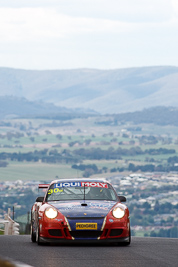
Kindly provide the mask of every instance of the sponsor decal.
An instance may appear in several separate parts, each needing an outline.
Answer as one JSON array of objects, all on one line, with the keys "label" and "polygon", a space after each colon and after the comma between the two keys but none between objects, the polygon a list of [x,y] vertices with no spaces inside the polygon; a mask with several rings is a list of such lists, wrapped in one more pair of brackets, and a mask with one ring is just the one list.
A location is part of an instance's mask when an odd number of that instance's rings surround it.
[{"label": "sponsor decal", "polygon": [[97,223],[76,223],[76,230],[97,230]]},{"label": "sponsor decal", "polygon": [[108,184],[107,183],[95,182],[81,182],[81,186],[84,187],[84,185],[87,187],[97,187],[104,188],[108,188]]},{"label": "sponsor decal", "polygon": [[95,187],[104,188],[108,188],[108,184],[107,183],[97,182],[66,182],[62,183],[54,184],[55,189],[56,188],[71,187],[85,187],[83,186],[90,187]]},{"label": "sponsor decal", "polygon": [[56,193],[63,192],[63,189],[56,188],[54,189],[50,189],[48,190],[48,194]]},{"label": "sponsor decal", "polygon": [[81,183],[79,182],[64,182],[62,183],[54,184],[55,189],[56,188],[71,187],[80,187],[81,185]]}]

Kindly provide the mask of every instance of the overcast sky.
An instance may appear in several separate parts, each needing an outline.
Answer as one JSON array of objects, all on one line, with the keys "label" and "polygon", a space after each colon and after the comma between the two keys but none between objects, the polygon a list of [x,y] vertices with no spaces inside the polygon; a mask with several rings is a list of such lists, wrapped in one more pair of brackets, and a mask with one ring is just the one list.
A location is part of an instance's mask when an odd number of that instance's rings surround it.
[{"label": "overcast sky", "polygon": [[85,68],[110,69],[120,68],[164,65],[178,66],[178,0],[0,0],[0,67],[9,67],[27,69],[62,69]]}]

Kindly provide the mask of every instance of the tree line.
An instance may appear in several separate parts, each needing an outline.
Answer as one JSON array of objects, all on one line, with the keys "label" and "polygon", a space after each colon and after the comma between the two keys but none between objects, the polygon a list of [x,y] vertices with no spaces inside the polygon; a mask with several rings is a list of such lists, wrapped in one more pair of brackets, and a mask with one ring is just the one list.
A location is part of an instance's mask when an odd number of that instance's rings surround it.
[{"label": "tree line", "polygon": [[[83,160],[119,160],[123,159],[123,156],[128,156],[133,157],[137,155],[148,155],[169,154],[173,154],[177,152],[173,149],[167,149],[163,148],[155,149],[147,149],[144,151],[139,147],[133,147],[129,149],[121,148],[114,149],[113,147],[109,147],[106,151],[100,148],[94,148],[86,149],[82,148],[73,150],[65,149],[60,152],[55,148],[51,150],[47,149],[40,150],[36,150],[32,152],[28,152],[24,153],[18,152],[11,153],[3,152],[0,153],[0,167],[5,167],[8,165],[8,161],[17,161],[21,162],[25,161],[30,162],[36,162],[41,161],[41,162],[54,164],[59,163],[73,164],[71,168],[77,168],[85,172],[86,177],[89,177],[90,175],[105,172],[109,170],[106,168],[98,169],[95,164],[85,165],[81,165]],[[142,165],[136,165],[131,163],[123,167],[112,168],[108,171],[113,172],[122,172],[126,170],[134,172],[138,171],[147,172],[153,172],[158,171],[165,172],[174,171],[178,171],[178,167],[176,163],[178,162],[178,156],[174,156],[167,159],[167,165],[155,164],[150,163]],[[74,165],[78,163],[79,165]],[[152,161],[154,162],[154,158]]]},{"label": "tree line", "polygon": [[151,155],[168,154],[172,154],[176,153],[176,150],[174,149],[158,148],[160,149],[149,149],[143,150],[138,146],[134,147],[132,147],[129,149],[118,147],[120,148],[115,149],[112,147],[110,147],[106,150],[104,150],[100,148],[96,148],[84,149],[85,148],[76,149],[72,152],[76,155],[79,155],[85,159],[89,159],[94,160],[94,159],[98,160],[105,159],[122,159],[122,156],[129,156],[146,155]]},{"label": "tree line", "polygon": [[[24,153],[18,152],[11,153],[5,152],[1,152],[0,155],[0,160],[4,160],[29,161],[36,161],[41,160],[45,162],[58,162],[65,159],[66,158],[71,158],[72,161],[72,157],[82,160],[83,159],[98,160],[105,159],[109,160],[110,159],[122,159],[122,156],[130,156],[143,155],[147,154],[149,155],[168,154],[172,154],[176,153],[175,149],[167,149],[163,148],[155,149],[147,149],[144,151],[139,147],[133,147],[129,149],[121,148],[114,149],[113,147],[109,147],[106,151],[100,148],[94,148],[86,149],[82,148],[80,149],[76,149],[72,151],[65,149],[61,152],[58,152],[57,149],[50,150],[46,149],[40,150],[36,150],[32,152],[28,152]],[[177,156],[168,159],[168,162],[174,162],[178,160]]]}]

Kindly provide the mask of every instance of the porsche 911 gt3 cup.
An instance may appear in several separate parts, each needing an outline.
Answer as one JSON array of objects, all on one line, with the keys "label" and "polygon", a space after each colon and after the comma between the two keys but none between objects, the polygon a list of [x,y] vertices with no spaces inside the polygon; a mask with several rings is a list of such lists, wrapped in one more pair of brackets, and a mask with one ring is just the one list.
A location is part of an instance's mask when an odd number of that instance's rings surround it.
[{"label": "porsche 911 gt3 cup", "polygon": [[31,211],[31,240],[39,245],[43,243],[82,242],[110,242],[119,243],[123,245],[130,245],[131,239],[129,213],[127,206],[122,203],[126,201],[125,196],[118,196],[116,192],[110,183],[103,179],[89,179],[84,178],[80,179],[63,179],[52,181],[50,185],[39,185],[40,188],[47,188],[46,193],[44,197],[38,197]]}]

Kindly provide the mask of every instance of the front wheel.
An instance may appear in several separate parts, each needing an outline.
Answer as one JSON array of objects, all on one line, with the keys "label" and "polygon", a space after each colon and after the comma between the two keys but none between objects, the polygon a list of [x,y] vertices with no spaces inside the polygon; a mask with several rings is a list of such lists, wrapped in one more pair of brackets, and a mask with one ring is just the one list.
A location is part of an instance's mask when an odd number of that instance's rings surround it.
[{"label": "front wheel", "polygon": [[32,221],[31,224],[31,240],[32,242],[36,242],[36,235],[33,230]]},{"label": "front wheel", "polygon": [[36,241],[38,245],[43,245],[44,246],[50,244],[47,242],[43,242],[45,241],[41,242],[40,239],[40,231],[39,226],[38,224],[36,231]]},{"label": "front wheel", "polygon": [[40,239],[40,235],[39,224],[37,225],[36,234],[36,241],[38,245],[41,245]]}]

